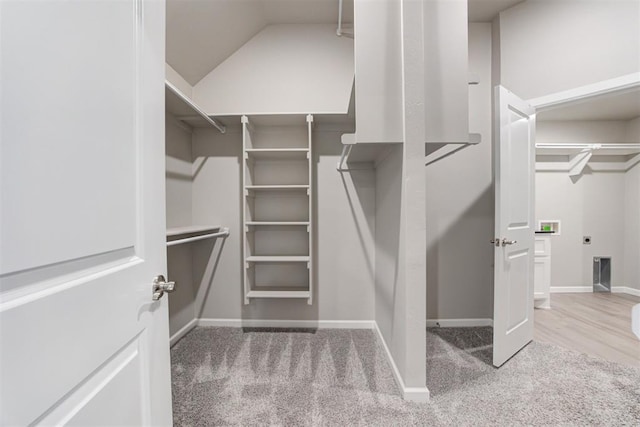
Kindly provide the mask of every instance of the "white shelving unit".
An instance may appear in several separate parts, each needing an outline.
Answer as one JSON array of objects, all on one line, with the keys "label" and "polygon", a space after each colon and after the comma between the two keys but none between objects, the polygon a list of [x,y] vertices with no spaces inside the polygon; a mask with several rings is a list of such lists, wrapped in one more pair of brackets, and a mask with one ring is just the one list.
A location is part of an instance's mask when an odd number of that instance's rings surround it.
[{"label": "white shelving unit", "polygon": [[249,304],[252,298],[291,298],[306,299],[308,304],[312,304],[313,286],[313,228],[312,207],[313,193],[312,144],[311,135],[313,116],[309,115],[242,116],[243,148],[243,213],[244,303]]}]

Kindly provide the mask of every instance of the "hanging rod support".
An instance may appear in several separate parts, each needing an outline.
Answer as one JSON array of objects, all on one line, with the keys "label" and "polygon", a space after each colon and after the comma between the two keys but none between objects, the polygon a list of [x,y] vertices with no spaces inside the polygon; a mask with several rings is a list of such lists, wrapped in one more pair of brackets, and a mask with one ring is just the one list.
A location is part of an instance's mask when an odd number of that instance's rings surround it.
[{"label": "hanging rod support", "polygon": [[337,170],[340,171],[348,171],[349,169],[345,167],[345,162],[348,158],[350,154],[353,147],[353,145],[351,144],[343,144],[343,146],[341,156],[339,161],[337,165]]}]

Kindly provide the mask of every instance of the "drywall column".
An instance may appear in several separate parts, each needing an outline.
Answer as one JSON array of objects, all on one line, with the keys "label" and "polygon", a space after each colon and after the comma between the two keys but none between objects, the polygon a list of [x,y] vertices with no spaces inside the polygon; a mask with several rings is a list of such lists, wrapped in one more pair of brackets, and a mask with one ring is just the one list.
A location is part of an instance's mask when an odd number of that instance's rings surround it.
[{"label": "drywall column", "polygon": [[356,137],[357,142],[372,143],[398,143],[402,141],[403,110],[402,101],[402,27],[401,4],[400,0],[386,1],[354,0],[354,36],[355,72],[358,76],[355,82],[355,95]]},{"label": "drywall column", "polygon": [[403,42],[403,141],[402,200],[400,250],[401,259],[404,259],[405,291],[405,309],[404,313],[405,347],[403,379],[405,383],[404,399],[422,401],[429,399],[426,384],[426,246],[425,237],[426,233],[424,145],[425,137],[424,63],[423,52],[423,3],[409,0],[402,2]]},{"label": "drywall column", "polygon": [[[375,318],[378,329],[393,363],[394,374],[405,399],[415,401],[427,401],[429,397],[426,381],[426,245],[424,237],[426,233],[424,153],[424,78],[422,12],[422,2],[410,0],[388,2],[399,7],[401,50],[401,112],[402,144],[392,147],[390,154],[376,166],[376,197]],[[356,135],[359,139],[360,123],[356,120]],[[357,18],[362,14],[356,14],[356,35],[359,22]],[[361,2],[364,8],[369,2]],[[374,127],[368,127],[367,131],[373,131]],[[381,131],[381,136],[390,134]]]}]

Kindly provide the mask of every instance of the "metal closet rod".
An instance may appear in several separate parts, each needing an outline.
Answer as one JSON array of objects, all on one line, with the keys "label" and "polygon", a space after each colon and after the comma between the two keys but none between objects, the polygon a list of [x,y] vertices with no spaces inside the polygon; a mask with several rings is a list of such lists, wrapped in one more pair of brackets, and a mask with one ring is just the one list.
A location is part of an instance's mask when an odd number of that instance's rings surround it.
[{"label": "metal closet rod", "polygon": [[172,241],[167,242],[165,246],[173,246],[175,245],[202,240],[217,237],[227,237],[230,233],[229,228],[224,227],[218,232],[212,233],[183,239],[179,239]]}]

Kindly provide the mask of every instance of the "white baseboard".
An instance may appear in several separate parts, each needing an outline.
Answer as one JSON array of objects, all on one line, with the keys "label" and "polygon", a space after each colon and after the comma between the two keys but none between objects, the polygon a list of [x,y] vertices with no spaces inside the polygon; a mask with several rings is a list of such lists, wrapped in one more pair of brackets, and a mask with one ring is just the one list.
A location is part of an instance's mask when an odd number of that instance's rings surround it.
[{"label": "white baseboard", "polygon": [[493,320],[486,318],[470,318],[466,319],[427,319],[426,323],[427,327],[472,327],[493,326]]},{"label": "white baseboard", "polygon": [[550,289],[550,293],[593,293],[593,287],[591,286],[551,286]]},{"label": "white baseboard", "polygon": [[376,321],[348,320],[279,320],[257,319],[220,319],[202,318],[197,321],[197,326],[213,327],[229,327],[278,328],[298,328],[321,329],[373,329]]},{"label": "white baseboard", "polygon": [[[550,290],[551,293],[592,293],[593,291],[592,286],[567,286],[565,287],[551,287]],[[634,288],[623,286],[614,286],[610,289],[612,293],[623,293],[636,296],[640,296],[640,290]]]},{"label": "white baseboard", "polygon": [[632,287],[619,286],[615,286],[611,288],[612,293],[622,293],[640,297],[640,289],[630,288]]},{"label": "white baseboard", "polygon": [[403,395],[403,398],[408,401],[421,403],[425,403],[429,401],[430,395],[428,388],[424,387],[406,387],[389,348],[376,322],[374,322],[374,330],[376,333],[378,338],[382,344],[388,361],[391,367],[395,381]]},{"label": "white baseboard", "polygon": [[194,328],[198,325],[198,319],[194,319],[191,321],[186,325],[170,337],[170,346],[172,346],[179,340]]}]

